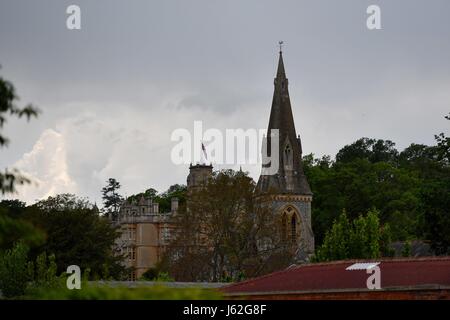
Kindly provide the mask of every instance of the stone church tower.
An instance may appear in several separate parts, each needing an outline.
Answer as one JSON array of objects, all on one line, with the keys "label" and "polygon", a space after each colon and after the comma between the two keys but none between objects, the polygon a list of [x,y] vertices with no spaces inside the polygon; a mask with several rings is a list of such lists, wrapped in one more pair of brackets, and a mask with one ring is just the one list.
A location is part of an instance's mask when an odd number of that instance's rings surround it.
[{"label": "stone church tower", "polygon": [[271,144],[270,129],[279,129],[279,165],[278,170],[275,174],[265,175],[264,167],[257,184],[256,192],[266,201],[270,202],[271,208],[275,216],[280,222],[280,228],[283,239],[292,244],[296,251],[296,261],[306,261],[314,252],[314,236],[311,226],[311,209],[312,193],[303,170],[302,157],[302,149],[300,137],[296,133],[289,95],[288,86],[283,60],[282,52],[280,49],[277,74],[274,83],[274,92],[268,128],[268,133],[263,146],[270,156]]},{"label": "stone church tower", "polygon": [[189,168],[189,174],[187,178],[187,184],[188,190],[193,190],[200,187],[204,186],[208,181],[208,179],[212,176],[212,172],[213,168],[211,164],[210,165],[203,163],[199,163],[195,165],[191,164]]}]

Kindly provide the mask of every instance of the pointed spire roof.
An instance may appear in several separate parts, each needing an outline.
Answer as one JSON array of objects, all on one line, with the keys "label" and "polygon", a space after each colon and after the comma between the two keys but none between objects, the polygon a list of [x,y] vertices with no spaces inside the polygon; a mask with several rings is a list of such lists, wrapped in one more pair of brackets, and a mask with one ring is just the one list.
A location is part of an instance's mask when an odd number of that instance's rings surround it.
[{"label": "pointed spire roof", "polygon": [[271,111],[269,121],[268,136],[270,133],[270,129],[280,129],[280,134],[284,139],[286,135],[296,137],[295,129],[288,88],[288,79],[287,79],[284,65],[282,51],[280,51],[279,54],[278,65],[276,77],[274,80],[274,91]]},{"label": "pointed spire roof", "polygon": [[[288,80],[286,75],[282,52],[280,47],[278,62],[278,66],[276,76],[274,80],[274,91],[269,121],[267,136],[267,144],[265,147],[269,156],[271,148],[270,133],[272,129],[279,129],[279,148],[278,152],[279,158],[279,166],[278,173],[273,175],[261,175],[257,187],[259,191],[264,192],[271,190],[275,190],[280,193],[286,193],[308,195],[312,195],[309,185],[303,172],[301,142],[296,133],[291,105],[288,88]],[[292,153],[291,159],[292,163],[285,163],[288,159],[285,154],[287,149]]]},{"label": "pointed spire roof", "polygon": [[281,49],[279,52],[279,58],[278,62],[277,75],[276,77],[279,79],[286,79],[286,77],[284,65],[282,53]]}]

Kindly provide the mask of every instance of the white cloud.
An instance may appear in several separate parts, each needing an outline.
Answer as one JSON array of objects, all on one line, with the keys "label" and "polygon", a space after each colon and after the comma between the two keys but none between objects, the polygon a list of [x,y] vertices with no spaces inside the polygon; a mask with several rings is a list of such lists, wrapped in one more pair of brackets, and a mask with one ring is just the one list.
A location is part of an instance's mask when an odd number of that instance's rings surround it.
[{"label": "white cloud", "polygon": [[[77,186],[75,182],[68,173],[67,158],[65,141],[63,135],[52,129],[46,129],[41,135],[30,152],[24,154],[13,166],[21,171],[21,173],[31,179],[32,183],[27,185],[17,187],[19,198],[28,203],[32,203],[36,200],[42,199],[57,193],[77,193]],[[11,195],[14,197],[18,195]]]},{"label": "white cloud", "polygon": [[[209,128],[217,128],[222,131],[228,128],[252,128],[262,129],[266,127],[271,104],[265,103],[264,112],[260,112],[261,102],[253,102],[246,105],[229,106],[236,111],[227,114],[201,105],[188,108],[180,108],[184,96],[190,93],[184,93],[179,95],[157,96],[148,97],[148,104],[156,107],[145,108],[141,105],[108,104],[99,102],[74,102],[60,106],[60,109],[76,111],[76,115],[62,116],[55,120],[54,129],[46,129],[39,138],[29,153],[24,154],[14,166],[25,172],[37,182],[38,186],[27,186],[19,189],[20,193],[16,196],[27,202],[64,192],[72,192],[101,204],[101,190],[108,178],[113,177],[122,183],[121,194],[130,195],[152,187],[163,192],[171,185],[176,183],[185,184],[189,165],[174,165],[170,156],[172,147],[177,143],[170,140],[172,131],[178,128],[185,128],[192,132],[194,120],[203,120],[203,132]],[[244,166],[243,170],[250,170],[252,176],[257,180],[259,173],[259,166]],[[252,119],[249,127],[248,119]],[[226,168],[222,166],[216,169]]]}]

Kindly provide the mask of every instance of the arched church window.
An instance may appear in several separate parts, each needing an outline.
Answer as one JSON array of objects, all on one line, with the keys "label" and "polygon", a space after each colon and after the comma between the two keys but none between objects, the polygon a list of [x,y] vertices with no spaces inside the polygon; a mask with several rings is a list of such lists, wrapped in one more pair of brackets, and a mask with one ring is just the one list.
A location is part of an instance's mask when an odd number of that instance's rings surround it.
[{"label": "arched church window", "polygon": [[288,206],[282,210],[281,217],[281,230],[282,232],[281,236],[283,241],[287,241],[296,244],[299,237],[298,231],[299,231],[298,227],[299,223],[299,218],[297,210],[293,206]]},{"label": "arched church window", "polygon": [[294,214],[291,219],[291,240],[292,242],[296,242],[297,234],[297,226],[296,215]]},{"label": "arched church window", "polygon": [[281,227],[282,235],[282,240],[285,241],[286,241],[287,237],[287,231],[286,233],[287,226],[287,222],[286,215],[284,212],[282,215]]}]

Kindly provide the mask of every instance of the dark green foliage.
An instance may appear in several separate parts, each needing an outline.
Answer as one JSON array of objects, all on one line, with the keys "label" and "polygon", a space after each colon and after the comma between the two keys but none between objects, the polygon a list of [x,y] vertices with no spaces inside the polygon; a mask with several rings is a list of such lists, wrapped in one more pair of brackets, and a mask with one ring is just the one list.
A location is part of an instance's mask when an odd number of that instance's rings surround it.
[{"label": "dark green foliage", "polygon": [[59,195],[39,202],[28,209],[26,214],[28,219],[34,224],[46,232],[47,238],[45,244],[39,248],[38,252],[50,252],[56,255],[57,274],[64,272],[69,265],[78,265],[82,270],[90,269],[92,279],[112,277],[119,280],[125,271],[120,262],[123,257],[114,255],[112,250],[115,239],[120,235],[106,217],[99,216],[93,205],[72,195]]},{"label": "dark green foliage", "polygon": [[46,252],[42,252],[36,259],[36,265],[30,264],[33,269],[32,277],[35,286],[41,287],[45,287],[49,288],[54,287],[57,283],[57,268],[55,254],[51,254],[48,258]]},{"label": "dark green foliage", "polygon": [[410,241],[406,241],[403,246],[401,254],[404,257],[409,257],[411,254],[411,243]]},{"label": "dark green foliage", "polygon": [[156,279],[158,277],[159,271],[155,268],[149,268],[149,269],[145,271],[142,275],[142,280],[152,281]]},{"label": "dark green foliage", "polygon": [[395,143],[389,140],[380,140],[365,138],[361,138],[355,142],[342,148],[336,155],[336,162],[345,163],[351,162],[356,159],[365,159],[373,163],[378,162],[386,162],[393,163],[397,162],[398,152],[395,148]]},{"label": "dark green foliage", "polygon": [[120,184],[117,180],[113,178],[109,178],[106,186],[102,188],[102,198],[104,202],[103,210],[106,216],[110,216],[114,219],[118,214],[120,206],[123,201],[123,197],[117,191],[121,188]]},{"label": "dark green foliage", "polygon": [[[69,265],[79,265],[82,270],[90,269],[91,279],[122,279],[127,272],[121,263],[123,257],[113,253],[113,246],[115,241],[120,235],[117,229],[113,227],[108,219],[99,215],[98,210],[88,201],[70,194],[61,194],[38,202],[32,206],[24,207],[19,201],[4,201],[0,203],[0,250],[12,248],[14,242],[19,240],[31,248],[30,258],[40,257],[45,260],[45,253],[52,254],[48,257],[50,266],[56,265],[56,274],[64,273]],[[38,260],[37,266],[42,265]],[[37,274],[41,274],[38,267]]]},{"label": "dark green foliage", "polygon": [[175,197],[179,199],[179,204],[182,205],[184,204],[186,200],[186,196],[187,188],[185,185],[176,184],[171,186],[170,185],[169,189],[160,195],[158,201],[160,209],[160,212],[170,212],[171,208],[171,199]]},{"label": "dark green foliage", "polygon": [[23,295],[28,285],[28,283],[31,279],[27,265],[29,248],[24,243],[18,243],[11,249],[9,249],[2,253],[0,253],[0,290],[5,297],[9,298]]},{"label": "dark green foliage", "polygon": [[[9,139],[2,134],[1,130],[7,121],[7,116],[15,116],[20,118],[24,116],[29,120],[32,117],[38,115],[38,111],[35,107],[28,105],[22,108],[18,107],[15,102],[19,99],[12,83],[0,77],[0,148],[9,144]],[[4,172],[0,172],[0,193],[4,194],[14,192],[15,190],[15,185],[20,184],[28,183],[29,179],[20,174],[17,170],[5,170]]]},{"label": "dark green foliage", "polygon": [[155,202],[159,204],[159,209],[161,213],[166,213],[171,211],[171,202],[172,198],[178,198],[180,206],[181,205],[185,204],[186,200],[187,186],[185,185],[176,184],[171,186],[164,192],[159,194],[158,191],[153,188],[149,188],[144,192],[129,196],[127,200],[131,203],[133,201],[139,201],[142,196],[146,199],[151,199]]},{"label": "dark green foliage", "polygon": [[425,238],[431,241],[431,246],[437,255],[450,255],[450,177],[447,177],[439,181],[431,181],[425,184],[421,193],[423,213],[424,232]]},{"label": "dark green foliage", "polygon": [[24,210],[26,206],[26,203],[16,199],[14,200],[4,200],[0,201],[0,208],[4,210],[8,216],[12,217],[13,218],[20,217],[21,213],[23,213]]},{"label": "dark green foliage", "polygon": [[390,222],[394,213],[404,216],[402,229],[410,230],[408,234],[415,234],[418,213],[420,180],[415,174],[386,162],[379,162],[373,163],[366,159],[358,158],[348,163],[329,163],[319,160],[311,160],[311,155],[305,163],[305,171],[314,194],[314,204],[312,208],[313,226],[318,243],[322,242],[324,234],[338,214],[345,208],[349,217],[352,221],[361,213],[375,206],[380,212],[380,217],[383,222]]},{"label": "dark green foliage", "polygon": [[344,211],[333,224],[330,231],[326,233],[323,243],[316,251],[315,261],[327,261],[351,259],[373,259],[381,256],[384,243],[383,229],[380,225],[377,210],[371,210],[364,216],[360,216],[351,222]]},{"label": "dark green foliage", "polygon": [[444,254],[449,251],[449,229],[450,169],[448,159],[449,146],[448,139],[444,134],[436,135],[437,146],[413,144],[401,152],[397,151],[392,141],[363,138],[343,148],[338,152],[334,162],[327,156],[317,159],[311,154],[304,157],[305,172],[314,195],[314,202],[312,208],[313,227],[316,239],[316,244],[320,245],[338,213],[345,209],[349,220],[353,221],[362,213],[371,208],[378,208],[381,225],[388,224],[391,241],[403,241],[415,239],[429,239],[436,254]]},{"label": "dark green foliage", "polygon": [[169,282],[171,282],[175,280],[166,272],[161,271],[159,267],[154,267],[156,268],[150,268],[145,272],[144,272],[139,280],[150,281]]},{"label": "dark green foliage", "polygon": [[45,240],[45,234],[40,230],[36,228],[29,222],[25,220],[21,219],[14,219],[5,214],[0,206],[0,251],[7,249],[12,247],[15,242],[21,241],[29,246],[34,247],[42,244]]},{"label": "dark green foliage", "polygon": [[24,219],[23,215],[25,211],[25,205],[23,202],[16,200],[4,200],[0,202],[0,252],[3,250],[12,248],[15,243],[20,241],[30,247],[35,247],[43,244],[45,240],[45,234],[31,223]]},{"label": "dark green foliage", "polygon": [[[435,140],[437,141],[436,152],[436,156],[437,160],[449,166],[450,162],[450,137],[446,137],[444,133],[439,133],[441,134],[435,135]],[[450,120],[450,112],[445,118],[446,120]]]},{"label": "dark green foliage", "polygon": [[49,196],[47,199],[36,202],[32,207],[36,208],[43,212],[73,210],[73,211],[80,210],[91,210],[94,206],[87,199],[78,197],[73,194],[69,194],[60,194],[53,196]]}]

